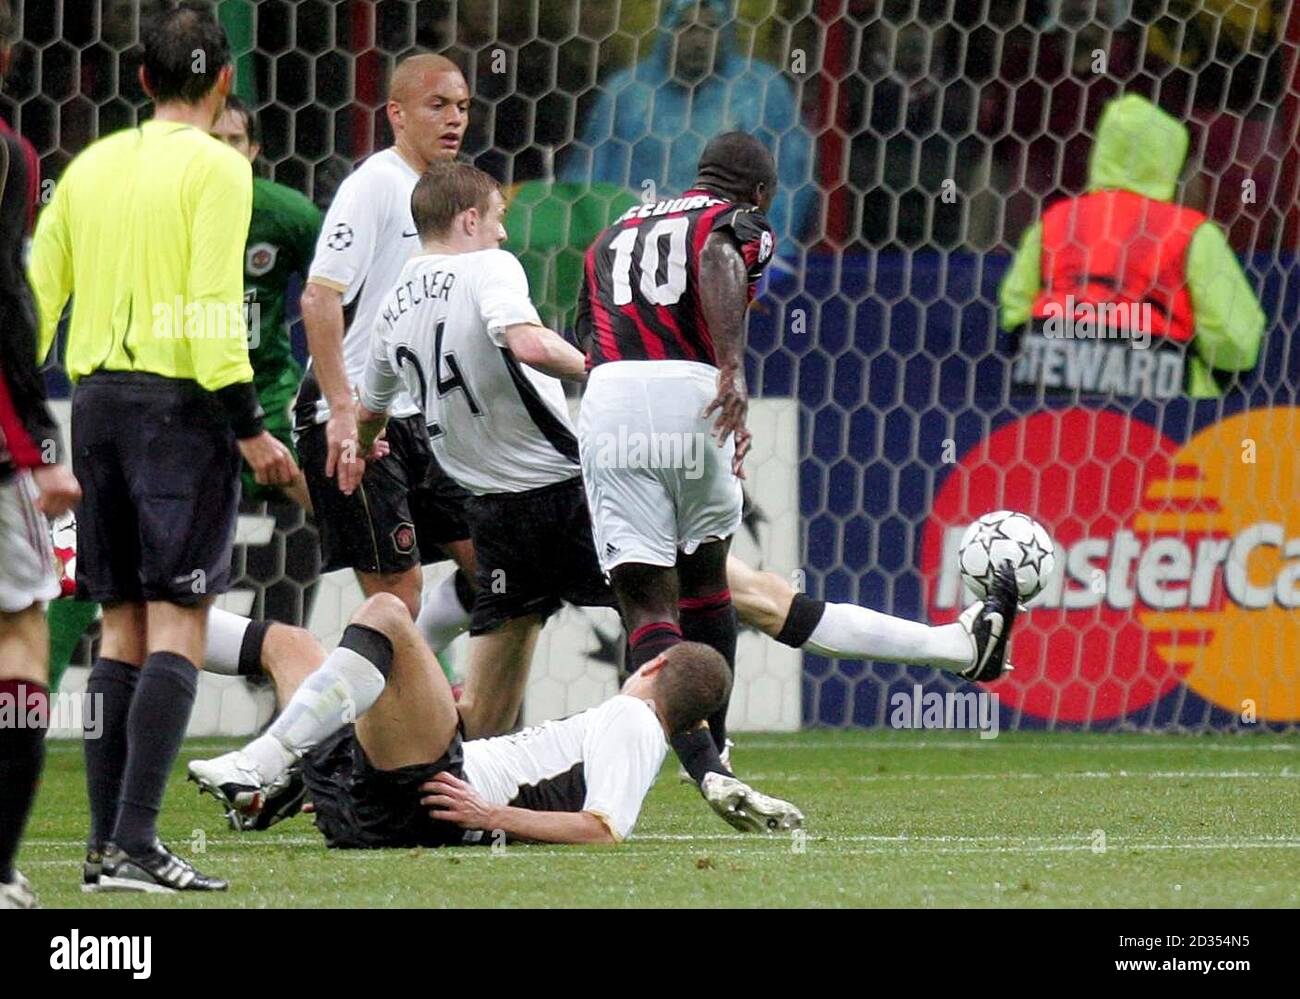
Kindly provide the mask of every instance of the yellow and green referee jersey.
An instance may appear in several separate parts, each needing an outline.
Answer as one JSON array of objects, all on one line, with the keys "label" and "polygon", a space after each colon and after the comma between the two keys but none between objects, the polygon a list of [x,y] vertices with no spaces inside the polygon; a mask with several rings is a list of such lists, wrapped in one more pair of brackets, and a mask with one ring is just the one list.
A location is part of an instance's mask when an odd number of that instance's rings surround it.
[{"label": "yellow and green referee jersey", "polygon": [[252,205],[252,173],[246,158],[199,129],[182,123],[149,121],[139,127],[120,131],[90,145],[69,164],[38,220],[28,269],[40,316],[39,358],[48,354],[64,305],[73,296],[65,365],[73,382],[97,370],[146,372],[170,378],[193,380],[209,392],[252,379],[243,311],[243,261]]}]

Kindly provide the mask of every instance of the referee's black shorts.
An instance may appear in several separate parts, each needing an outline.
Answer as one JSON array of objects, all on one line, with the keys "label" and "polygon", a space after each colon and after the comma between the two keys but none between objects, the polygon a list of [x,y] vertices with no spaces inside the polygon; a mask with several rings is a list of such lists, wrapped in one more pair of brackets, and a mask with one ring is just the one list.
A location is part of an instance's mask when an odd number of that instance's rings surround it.
[{"label": "referee's black shorts", "polygon": [[190,605],[228,589],[239,496],[240,455],[227,417],[217,398],[194,382],[139,372],[100,372],[81,378],[73,393],[71,429],[72,467],[84,493],[78,510],[77,597],[102,603],[156,601]]},{"label": "referee's black shorts", "polygon": [[325,476],[327,452],[326,424],[313,424],[297,431],[296,442],[321,539],[322,573],[347,567],[365,573],[393,574],[446,559],[439,544],[468,539],[469,531],[464,518],[464,504],[468,494],[444,473],[434,458],[422,415],[389,419],[386,434],[390,450],[384,458],[367,464],[361,484],[349,497],[339,490],[336,478]]},{"label": "referee's black shorts", "polygon": [[466,508],[477,561],[477,585],[470,627],[471,636],[492,631],[511,620],[538,613],[544,621],[565,602],[580,606],[617,606],[615,595],[601,569],[596,554],[587,502],[580,475],[561,482],[524,492],[470,496]]}]

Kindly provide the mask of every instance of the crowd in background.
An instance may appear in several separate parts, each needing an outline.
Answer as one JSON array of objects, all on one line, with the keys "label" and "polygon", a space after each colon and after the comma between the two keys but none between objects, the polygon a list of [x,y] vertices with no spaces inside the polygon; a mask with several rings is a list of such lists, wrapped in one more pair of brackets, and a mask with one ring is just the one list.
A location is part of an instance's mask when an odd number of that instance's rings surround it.
[{"label": "crowd in background", "polygon": [[[800,247],[1008,250],[1048,202],[1084,190],[1088,149],[1103,103],[1120,92],[1141,92],[1191,127],[1194,148],[1179,198],[1224,224],[1238,253],[1295,249],[1285,216],[1295,198],[1296,69],[1282,43],[1290,8],[1283,0],[812,0],[626,0],[610,3],[425,0],[274,0],[257,4],[240,90],[263,108],[266,161],[274,177],[325,202],[356,159],[384,141],[378,96],[390,60],[416,47],[446,52],[464,66],[476,99],[465,148],[478,164],[511,184],[536,179],[608,182],[640,192],[683,188],[705,139],[732,126],[753,130],[772,143],[779,160],[782,192],[772,215],[785,255]],[[7,85],[4,112],[37,147],[48,177],[95,136],[132,123],[144,100],[134,76],[138,15],[155,0],[28,1],[21,46]]]}]

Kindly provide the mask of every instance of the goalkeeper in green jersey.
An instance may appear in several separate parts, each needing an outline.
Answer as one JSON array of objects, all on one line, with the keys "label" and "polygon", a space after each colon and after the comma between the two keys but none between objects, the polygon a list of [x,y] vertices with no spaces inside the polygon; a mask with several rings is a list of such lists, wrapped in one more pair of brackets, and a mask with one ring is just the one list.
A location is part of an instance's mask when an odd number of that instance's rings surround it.
[{"label": "goalkeeper in green jersey", "polygon": [[[293,356],[286,319],[286,293],[293,274],[305,275],[311,261],[322,221],[321,211],[306,197],[292,188],[255,176],[253,182],[253,207],[244,260],[245,305],[250,317],[249,355],[254,371],[254,383],[263,408],[265,428],[292,450],[290,406],[301,382],[302,368]],[[260,130],[256,113],[232,93],[211,133],[254,162],[260,153]],[[280,488],[258,485],[245,465],[243,477],[244,500],[267,500],[280,493],[311,509],[304,479],[299,475],[290,485]]]}]

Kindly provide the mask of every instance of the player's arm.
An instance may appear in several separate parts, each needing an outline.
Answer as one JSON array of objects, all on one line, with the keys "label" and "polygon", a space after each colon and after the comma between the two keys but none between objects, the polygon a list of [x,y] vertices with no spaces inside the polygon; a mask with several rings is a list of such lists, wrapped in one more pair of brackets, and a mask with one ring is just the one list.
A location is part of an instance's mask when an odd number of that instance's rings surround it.
[{"label": "player's arm", "polygon": [[371,349],[359,388],[359,398],[356,408],[357,430],[357,448],[361,461],[340,461],[338,467],[339,488],[346,495],[350,495],[360,483],[364,473],[366,459],[381,456],[372,452],[386,427],[388,410],[401,388],[401,378],[390,361],[389,344],[383,328],[382,318],[377,324],[371,340]]},{"label": "player's arm", "polygon": [[352,399],[343,356],[342,344],[345,328],[341,290],[316,278],[309,278],[302,293],[300,304],[313,373],[333,413],[350,411]]},{"label": "player's arm", "polygon": [[719,372],[717,382],[718,393],[703,415],[718,414],[714,426],[719,447],[734,433],[736,442],[733,472],[743,478],[743,460],[749,449],[749,434],[746,428],[748,397],[743,363],[745,344],[744,316],[749,302],[749,277],[746,261],[733,239],[717,231],[709,235],[701,252],[699,267],[699,293],[705,320],[713,339]]},{"label": "player's arm", "polygon": [[39,492],[38,507],[49,516],[62,515],[80,499],[80,489],[70,470],[59,464],[57,427],[47,404],[44,382],[37,365],[37,332],[25,276],[17,265],[29,215],[31,183],[27,160],[18,140],[0,136],[0,189],[4,191],[0,209],[0,327],[6,334],[0,338],[0,432],[15,467],[31,469]]},{"label": "player's arm", "polygon": [[347,374],[342,345],[345,332],[343,301],[346,294],[366,278],[373,260],[376,241],[389,211],[381,192],[364,192],[364,176],[356,173],[343,182],[326,215],[300,304],[312,366],[312,372],[331,411],[326,431],[327,443],[326,475],[333,475],[344,447],[356,439],[357,429],[353,395]]},{"label": "player's arm", "polygon": [[260,484],[287,485],[297,476],[297,469],[289,450],[263,428],[261,406],[254,387],[243,308],[243,261],[252,207],[252,176],[248,161],[222,148],[220,154],[198,158],[187,187],[191,202],[189,270],[186,277],[187,337],[194,377],[200,386],[215,395],[225,409],[240,450]]},{"label": "player's arm", "polygon": [[517,258],[507,251],[499,250],[489,256],[490,266],[480,269],[475,292],[479,315],[490,339],[519,362],[553,377],[580,381],[586,379],[585,356],[560,336],[543,325],[530,298],[527,277]]},{"label": "player's arm", "polygon": [[545,327],[529,323],[522,323],[507,327],[504,332],[506,346],[517,361],[554,377],[582,382],[586,378],[585,355],[555,332]]},{"label": "player's arm", "polygon": [[[49,517],[62,516],[81,499],[80,485],[65,465],[46,462],[47,450],[58,438],[51,419],[47,437],[41,439],[41,446],[30,436],[28,424],[32,421],[31,397],[23,407],[15,404],[8,363],[19,361],[12,350],[6,350],[5,365],[0,374],[0,441],[7,450],[15,467],[30,469],[38,490],[37,507]],[[34,359],[26,356],[26,360],[38,380]],[[42,393],[39,406],[48,416],[48,409]]]},{"label": "player's arm", "polygon": [[428,807],[431,818],[451,822],[463,828],[493,832],[500,830],[510,837],[538,842],[565,844],[613,844],[618,841],[602,816],[590,811],[568,812],[543,812],[515,807],[488,804],[467,782],[444,771],[421,787],[426,795],[420,801]]}]

